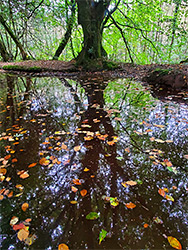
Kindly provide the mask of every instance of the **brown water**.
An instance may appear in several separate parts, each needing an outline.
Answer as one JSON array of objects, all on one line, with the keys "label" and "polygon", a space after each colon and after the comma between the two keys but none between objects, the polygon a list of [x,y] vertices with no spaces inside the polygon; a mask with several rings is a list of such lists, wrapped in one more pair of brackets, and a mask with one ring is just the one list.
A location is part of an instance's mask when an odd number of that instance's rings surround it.
[{"label": "brown water", "polygon": [[[167,237],[172,236],[179,241],[184,250],[187,246],[187,236],[188,228],[187,205],[188,135],[188,116],[187,93],[181,93],[174,96],[161,97],[158,93],[158,97],[148,88],[126,79],[109,80],[102,77],[72,80],[61,78],[31,78],[15,77],[8,75],[0,75],[0,129],[1,213],[1,233],[0,237],[1,249],[58,249],[59,244],[64,243],[71,249],[174,249],[168,241]],[[12,216],[19,218],[17,225],[21,222],[29,225],[27,229],[31,235],[25,241],[20,241],[17,233],[22,229],[14,230],[10,223]],[[24,212],[21,207],[23,203],[28,203],[29,207]],[[95,212],[93,220],[87,216],[91,212]],[[180,102],[175,101],[181,94],[182,98]],[[24,223],[28,218],[32,219],[29,223]],[[104,237],[99,235],[103,232]]]}]

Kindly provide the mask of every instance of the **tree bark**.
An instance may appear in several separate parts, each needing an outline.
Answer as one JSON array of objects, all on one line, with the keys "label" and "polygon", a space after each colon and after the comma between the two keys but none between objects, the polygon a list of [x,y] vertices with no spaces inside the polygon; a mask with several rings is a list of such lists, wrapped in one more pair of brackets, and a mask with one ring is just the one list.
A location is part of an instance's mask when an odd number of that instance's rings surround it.
[{"label": "tree bark", "polygon": [[10,59],[9,56],[9,55],[6,49],[4,42],[1,40],[0,41],[0,53],[2,57],[4,62],[6,62]]},{"label": "tree bark", "polygon": [[63,38],[62,39],[62,40],[57,49],[53,57],[53,60],[58,60],[59,57],[66,46],[71,36],[73,26],[75,18],[75,8],[76,7],[72,6],[71,13],[71,15],[69,19],[68,20],[67,25],[67,29]]},{"label": "tree bark", "polygon": [[29,57],[28,56],[19,40],[18,39],[9,26],[4,19],[2,15],[0,15],[0,22],[3,26],[4,28],[8,33],[15,43],[16,45],[19,49],[21,53],[22,59],[25,60]]},{"label": "tree bark", "polygon": [[105,10],[107,10],[111,0],[100,0],[96,2],[92,0],[77,0],[78,10],[78,23],[81,24],[83,30],[84,38],[84,44],[81,52],[80,53],[77,58],[77,63],[79,64],[83,64],[89,60],[98,59],[98,58],[102,58],[102,56],[105,52],[102,46],[102,23],[104,19],[105,14]]}]

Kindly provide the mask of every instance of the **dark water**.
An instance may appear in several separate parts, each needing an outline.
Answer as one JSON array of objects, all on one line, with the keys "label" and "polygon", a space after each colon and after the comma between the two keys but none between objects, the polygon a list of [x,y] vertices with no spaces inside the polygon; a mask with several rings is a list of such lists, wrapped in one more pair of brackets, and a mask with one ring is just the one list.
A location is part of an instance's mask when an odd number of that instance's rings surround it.
[{"label": "dark water", "polygon": [[[108,80],[103,77],[72,80],[60,78],[27,78],[2,75],[0,79],[0,141],[1,205],[1,233],[0,237],[1,249],[58,249],[59,244],[64,243],[71,249],[174,249],[169,243],[167,237],[171,236],[177,239],[186,250],[188,232],[187,201],[188,131],[188,118],[187,93],[181,93],[174,96],[158,97],[149,88],[126,79]],[[18,224],[30,218],[29,227],[30,243],[19,240],[17,233],[10,224],[10,220],[14,215],[19,219]],[[95,220],[89,220],[86,216],[91,212],[95,212]],[[21,208],[23,203],[29,203],[29,208],[24,212]],[[99,237],[101,231],[106,235],[105,239]],[[173,101],[181,95],[181,102]],[[128,208],[130,201],[134,208]],[[27,167],[33,163],[37,164],[32,167]]]}]

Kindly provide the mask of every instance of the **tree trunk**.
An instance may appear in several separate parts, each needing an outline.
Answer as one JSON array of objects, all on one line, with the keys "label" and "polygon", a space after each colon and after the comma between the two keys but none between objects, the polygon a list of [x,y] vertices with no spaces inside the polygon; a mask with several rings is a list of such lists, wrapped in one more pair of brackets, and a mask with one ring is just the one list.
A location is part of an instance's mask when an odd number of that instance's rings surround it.
[{"label": "tree trunk", "polygon": [[71,9],[71,15],[67,22],[67,29],[63,38],[62,39],[62,40],[57,49],[53,57],[53,60],[58,60],[59,57],[66,46],[71,36],[72,30],[75,20],[75,9],[74,4]]},{"label": "tree trunk", "polygon": [[102,30],[101,32],[102,23],[104,19],[105,12],[110,4],[110,0],[100,0],[97,2],[92,1],[94,0],[77,0],[78,10],[78,23],[81,24],[83,30],[84,38],[84,45],[81,52],[80,53],[77,58],[77,62],[79,65],[83,65],[89,61],[102,58],[102,56],[104,52],[104,50],[102,46]]},{"label": "tree trunk", "polygon": [[4,28],[8,33],[15,43],[16,45],[19,49],[21,53],[22,59],[25,60],[29,57],[28,56],[19,40],[18,39],[11,29],[7,24],[2,15],[0,15],[0,22],[3,26]]},{"label": "tree trunk", "polygon": [[5,46],[4,42],[1,40],[0,41],[0,53],[2,57],[4,62],[7,62],[10,58]]}]

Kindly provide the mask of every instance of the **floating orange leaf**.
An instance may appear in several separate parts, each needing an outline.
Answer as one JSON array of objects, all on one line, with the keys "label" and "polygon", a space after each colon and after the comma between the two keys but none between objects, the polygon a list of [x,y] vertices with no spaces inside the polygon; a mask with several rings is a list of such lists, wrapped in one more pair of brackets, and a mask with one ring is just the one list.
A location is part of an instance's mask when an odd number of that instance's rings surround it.
[{"label": "floating orange leaf", "polygon": [[47,159],[43,157],[43,158],[40,159],[39,162],[41,165],[45,166],[49,165],[50,161]]},{"label": "floating orange leaf", "polygon": [[166,166],[169,167],[173,166],[171,162],[167,159],[164,160]]},{"label": "floating orange leaf", "polygon": [[87,190],[85,189],[84,189],[80,191],[81,196],[83,196],[83,197],[87,194]]},{"label": "floating orange leaf", "polygon": [[37,163],[32,163],[27,167],[29,168],[33,167],[37,165]]},{"label": "floating orange leaf", "polygon": [[13,191],[12,191],[6,196],[9,198],[11,198],[13,195]]},{"label": "floating orange leaf", "polygon": [[87,168],[88,167],[84,168],[84,170],[82,171],[87,172],[90,170]]},{"label": "floating orange leaf", "polygon": [[159,189],[158,192],[161,196],[165,197],[166,194],[164,190],[163,189]]},{"label": "floating orange leaf", "polygon": [[79,179],[74,179],[72,180],[75,185],[81,185],[81,183]]},{"label": "floating orange leaf", "polygon": [[132,209],[136,207],[136,205],[134,203],[130,202],[131,203],[126,203],[125,205],[127,208]]},{"label": "floating orange leaf", "polygon": [[0,174],[1,174],[5,175],[7,172],[8,171],[4,168],[0,168]]},{"label": "floating orange leaf", "polygon": [[62,142],[61,148],[65,150],[67,150],[67,145],[66,145],[63,143]]},{"label": "floating orange leaf", "polygon": [[149,226],[146,222],[143,226],[145,227],[143,228],[147,228]]},{"label": "floating orange leaf", "polygon": [[71,189],[73,192],[77,192],[78,190],[76,187],[72,186],[71,185]]},{"label": "floating orange leaf", "polygon": [[125,151],[129,153],[130,153],[130,148],[128,147],[129,148],[125,148]]},{"label": "floating orange leaf", "polygon": [[29,235],[29,231],[24,229],[20,229],[18,233],[17,232],[17,236],[20,241],[24,241],[28,236]]},{"label": "floating orange leaf", "polygon": [[20,178],[24,179],[29,177],[29,175],[27,171],[23,173],[20,175]]},{"label": "floating orange leaf", "polygon": [[135,181],[129,180],[131,181],[126,181],[126,185],[127,184],[131,186],[137,185],[137,182]]},{"label": "floating orange leaf", "polygon": [[18,161],[16,158],[13,158],[12,161],[12,163],[14,163]]},{"label": "floating orange leaf", "polygon": [[24,221],[27,223],[31,222],[32,219],[30,218],[28,218]]},{"label": "floating orange leaf", "polygon": [[62,245],[61,243],[58,247],[58,250],[69,250],[69,247],[67,245],[62,243]]},{"label": "floating orange leaf", "polygon": [[113,141],[107,141],[107,144],[111,146],[115,144],[115,142]]},{"label": "floating orange leaf", "polygon": [[171,236],[169,236],[167,237],[168,241],[172,247],[176,249],[180,249],[181,250],[182,248],[182,247],[179,241],[175,238]]},{"label": "floating orange leaf", "polygon": [[77,204],[77,201],[73,200],[69,202],[72,204]]},{"label": "floating orange leaf", "polygon": [[78,152],[81,148],[81,146],[75,146],[74,149],[75,152]]},{"label": "floating orange leaf", "polygon": [[18,223],[20,224],[13,225],[13,230],[18,231],[16,230],[24,229],[22,228],[26,229],[26,226],[22,223]]},{"label": "floating orange leaf", "polygon": [[6,160],[7,160],[11,157],[10,153],[9,155],[7,155],[3,158]]},{"label": "floating orange leaf", "polygon": [[3,200],[4,198],[4,196],[2,195],[0,195],[0,200]]},{"label": "floating orange leaf", "polygon": [[23,203],[21,207],[24,212],[26,211],[29,206],[29,204],[27,203]]}]

